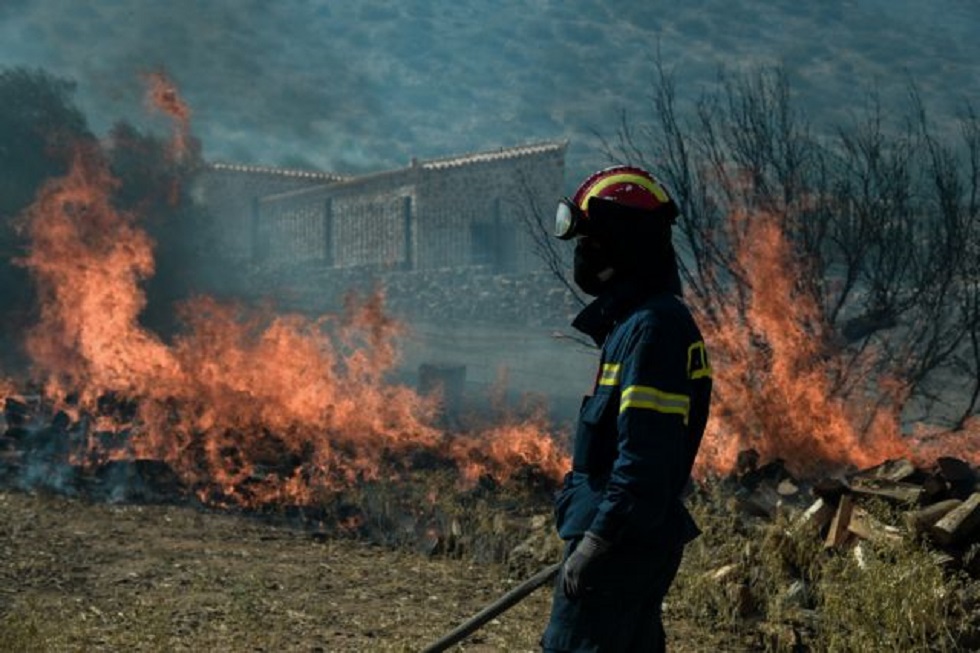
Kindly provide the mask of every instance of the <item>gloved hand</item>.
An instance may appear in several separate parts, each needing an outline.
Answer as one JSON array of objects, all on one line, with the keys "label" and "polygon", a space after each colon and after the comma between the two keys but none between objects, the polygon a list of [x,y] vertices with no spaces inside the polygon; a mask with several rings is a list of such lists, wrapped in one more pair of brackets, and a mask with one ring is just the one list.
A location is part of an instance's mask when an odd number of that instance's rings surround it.
[{"label": "gloved hand", "polygon": [[585,580],[588,574],[588,570],[595,560],[608,551],[611,545],[608,541],[591,532],[586,532],[574,550],[565,562],[562,569],[562,585],[564,593],[569,599],[578,599],[586,590]]}]

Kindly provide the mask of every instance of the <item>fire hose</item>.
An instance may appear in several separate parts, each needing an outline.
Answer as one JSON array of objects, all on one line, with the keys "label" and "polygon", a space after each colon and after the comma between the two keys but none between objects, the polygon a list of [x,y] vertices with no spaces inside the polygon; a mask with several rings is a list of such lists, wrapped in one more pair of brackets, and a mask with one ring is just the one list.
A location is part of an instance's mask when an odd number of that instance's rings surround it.
[{"label": "fire hose", "polygon": [[509,609],[540,587],[550,582],[557,575],[563,563],[556,563],[545,568],[509,591],[466,621],[425,648],[421,653],[440,653],[464,639],[495,617]]}]

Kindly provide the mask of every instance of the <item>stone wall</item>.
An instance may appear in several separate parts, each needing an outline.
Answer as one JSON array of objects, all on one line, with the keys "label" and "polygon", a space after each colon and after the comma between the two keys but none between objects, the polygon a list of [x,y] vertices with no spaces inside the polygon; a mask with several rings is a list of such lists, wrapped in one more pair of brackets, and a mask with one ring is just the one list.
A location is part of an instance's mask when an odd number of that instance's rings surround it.
[{"label": "stone wall", "polygon": [[540,146],[516,156],[479,158],[473,157],[423,163],[418,196],[419,268],[431,268],[486,265],[498,271],[530,271],[539,265],[522,218],[534,209],[536,201],[541,206],[554,207],[562,193],[565,148]]},{"label": "stone wall", "polygon": [[387,266],[410,267],[413,256],[416,235],[412,228],[416,191],[410,170],[375,175],[264,197],[259,202],[257,238],[262,247],[258,260],[263,266],[275,269],[307,264],[328,267]]},{"label": "stone wall", "polygon": [[423,365],[436,363],[465,368],[467,397],[484,399],[499,388],[501,373],[509,378],[509,392],[547,394],[549,403],[573,411],[593,376],[595,349],[554,335],[564,331],[581,305],[537,257],[524,219],[544,206],[549,215],[563,190],[565,143],[544,144],[413,163],[406,168],[350,178],[262,169],[214,169],[198,183],[199,198],[209,206],[218,228],[219,254],[228,259],[219,294],[273,303],[281,310],[317,315],[340,312],[350,292],[369,293],[380,285],[385,291],[387,312],[410,328],[398,373],[409,381]]},{"label": "stone wall", "polygon": [[331,174],[218,164],[208,167],[195,182],[195,194],[212,215],[219,253],[233,266],[255,263],[267,268],[312,265],[343,268],[364,266],[395,267],[406,270],[483,265],[500,272],[530,271],[537,266],[523,218],[537,206],[553,206],[562,192],[566,143],[545,143],[413,163],[405,168],[347,178]]},{"label": "stone wall", "polygon": [[273,272],[256,270],[245,285],[256,300],[273,298],[282,309],[308,314],[317,314],[339,311],[346,295],[353,293],[366,294],[379,287],[384,290],[387,310],[398,318],[442,324],[463,323],[562,328],[567,326],[582,305],[554,275],[548,272],[497,273],[485,266],[408,271],[397,269],[350,268],[342,269],[308,266],[297,266]]},{"label": "stone wall", "polygon": [[257,204],[261,197],[298,189],[315,187],[338,180],[339,176],[330,174],[218,163],[205,167],[194,180],[192,194],[196,201],[207,208],[211,216],[213,230],[217,237],[221,256],[229,261],[248,262],[255,258]]},{"label": "stone wall", "polygon": [[521,406],[529,396],[546,408],[554,422],[564,424],[576,416],[582,395],[590,392],[599,351],[569,326],[582,304],[549,272],[497,273],[483,266],[410,271],[365,268],[333,269],[309,266],[262,274],[246,283],[258,300],[272,300],[279,309],[315,316],[340,313],[349,293],[364,295],[379,287],[384,289],[386,311],[406,328],[398,342],[399,360],[395,373],[398,381],[422,388],[422,370],[432,365],[461,370],[464,380],[460,400],[468,411],[486,411],[502,397],[508,406]]}]

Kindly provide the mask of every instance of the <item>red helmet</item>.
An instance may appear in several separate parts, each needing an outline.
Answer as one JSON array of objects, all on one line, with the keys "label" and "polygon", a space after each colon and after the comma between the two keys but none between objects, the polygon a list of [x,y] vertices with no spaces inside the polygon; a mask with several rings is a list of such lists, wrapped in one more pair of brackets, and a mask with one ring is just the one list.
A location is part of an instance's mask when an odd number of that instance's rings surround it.
[{"label": "red helmet", "polygon": [[647,171],[635,166],[619,165],[601,170],[592,174],[580,185],[571,199],[565,198],[560,201],[556,218],[555,236],[566,239],[588,232],[589,224],[589,210],[595,200],[633,209],[635,213],[661,215],[672,222],[679,212],[675,203],[661,183]]}]

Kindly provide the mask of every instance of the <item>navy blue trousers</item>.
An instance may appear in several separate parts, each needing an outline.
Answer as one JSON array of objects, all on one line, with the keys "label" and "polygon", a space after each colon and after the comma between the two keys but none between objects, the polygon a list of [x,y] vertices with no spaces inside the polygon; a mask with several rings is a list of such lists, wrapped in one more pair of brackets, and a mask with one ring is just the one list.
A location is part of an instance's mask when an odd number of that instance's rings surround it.
[{"label": "navy blue trousers", "polygon": [[[683,554],[683,544],[666,551],[627,547],[619,545],[593,563],[586,580],[589,589],[578,599],[570,600],[563,593],[560,572],[554,588],[551,616],[541,640],[544,653],[658,653],[667,650],[660,606],[677,573]],[[565,553],[566,559],[578,542],[574,540],[567,545]]]}]

